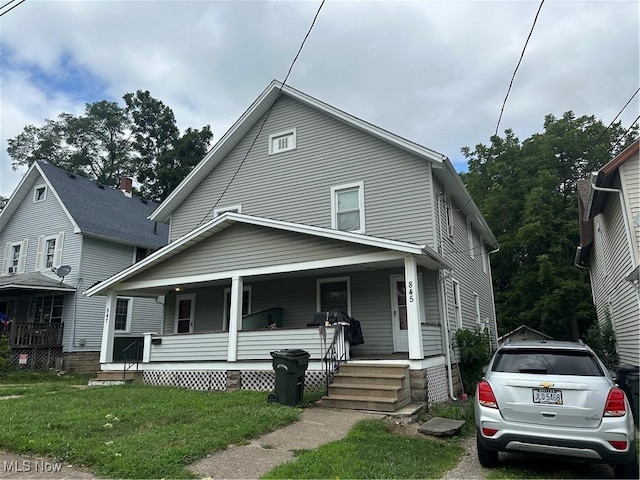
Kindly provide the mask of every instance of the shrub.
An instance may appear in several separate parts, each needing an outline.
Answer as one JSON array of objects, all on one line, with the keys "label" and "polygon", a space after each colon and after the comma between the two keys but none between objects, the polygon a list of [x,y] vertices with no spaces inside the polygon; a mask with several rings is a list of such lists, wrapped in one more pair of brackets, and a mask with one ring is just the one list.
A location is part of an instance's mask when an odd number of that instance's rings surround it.
[{"label": "shrub", "polygon": [[483,376],[482,368],[488,364],[491,355],[490,348],[490,339],[488,329],[483,332],[477,327],[473,330],[461,329],[456,332],[456,343],[460,352],[459,366],[464,390],[468,393],[473,394],[476,386]]},{"label": "shrub", "polygon": [[0,335],[0,370],[6,370],[9,366],[10,362],[9,357],[10,353],[10,349],[7,336]]},{"label": "shrub", "polygon": [[618,365],[619,361],[619,357],[616,348],[616,340],[611,317],[608,307],[605,311],[605,317],[602,328],[597,320],[591,325],[586,334],[584,340],[597,354],[607,368],[612,369]]}]

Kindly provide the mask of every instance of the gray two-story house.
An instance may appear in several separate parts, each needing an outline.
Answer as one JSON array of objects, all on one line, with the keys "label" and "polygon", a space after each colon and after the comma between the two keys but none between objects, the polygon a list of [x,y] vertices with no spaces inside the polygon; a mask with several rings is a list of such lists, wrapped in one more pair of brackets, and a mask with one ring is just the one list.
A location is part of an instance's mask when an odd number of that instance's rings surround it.
[{"label": "gray two-story house", "polygon": [[[78,371],[94,371],[98,370],[105,303],[104,297],[89,298],[81,293],[89,287],[130,266],[166,244],[168,239],[168,226],[147,218],[157,206],[131,194],[131,179],[123,178],[120,189],[110,188],[38,160],[30,167],[0,214],[0,244],[3,254],[0,270],[0,312],[3,316],[2,330],[8,337],[12,353],[12,362],[24,368],[59,368]],[[162,299],[121,296],[116,301],[114,334],[115,348],[110,357],[111,362],[121,360],[123,350],[133,343],[141,344],[143,332],[157,329],[163,310]],[[134,355],[137,346],[128,350]]]},{"label": "gray two-story house", "polygon": [[[273,388],[272,351],[301,348],[311,355],[306,375],[307,386],[320,385],[327,374],[323,360],[328,357],[350,365],[397,367],[405,376],[389,410],[411,400],[442,401],[457,394],[455,331],[461,328],[487,329],[495,346],[496,332],[489,253],[499,246],[448,158],[366,122],[274,80],[150,218],[170,225],[170,244],[143,260],[87,291],[88,295],[107,295],[102,352],[102,370],[118,369],[109,363],[113,346],[116,298],[165,295],[164,321],[160,330],[146,334],[143,361],[137,366],[146,381],[206,389],[245,388]],[[361,406],[378,407],[372,392]],[[353,397],[346,388],[329,397]]]}]

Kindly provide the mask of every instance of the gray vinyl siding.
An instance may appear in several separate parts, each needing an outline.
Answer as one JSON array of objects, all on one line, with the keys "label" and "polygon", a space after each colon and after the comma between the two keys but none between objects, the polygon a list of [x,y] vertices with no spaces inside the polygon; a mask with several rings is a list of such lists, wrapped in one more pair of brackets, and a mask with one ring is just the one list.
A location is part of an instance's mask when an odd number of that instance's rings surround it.
[{"label": "gray vinyl siding", "polygon": [[[84,290],[95,283],[106,279],[131,265],[133,261],[133,247],[112,242],[106,240],[83,236],[82,259],[82,285]],[[100,350],[105,306],[105,297],[98,296],[90,297],[80,295],[78,299],[74,345],[74,349],[78,351],[95,351]],[[146,332],[156,332],[161,328],[163,306],[154,299],[134,298],[132,306],[133,310],[131,318],[131,324],[129,333],[115,332],[119,336],[134,335],[138,336]],[[80,339],[84,339],[84,347],[79,345]]]},{"label": "gray vinyl siding", "polygon": [[640,313],[638,294],[633,285],[624,279],[633,267],[633,261],[629,246],[629,241],[622,212],[619,196],[615,194],[607,196],[607,203],[602,213],[594,218],[594,241],[591,264],[594,298],[599,322],[605,322],[607,308],[609,310],[615,331],[620,362],[639,365]]},{"label": "gray vinyl siding", "polygon": [[[446,298],[446,312],[450,337],[453,341],[457,329],[456,325],[453,286],[453,279],[459,283],[463,329],[473,330],[476,326],[475,292],[479,299],[481,320],[487,323],[494,346],[497,338],[490,272],[490,262],[487,255],[487,271],[483,272],[481,239],[477,232],[473,231],[473,246],[469,246],[469,241],[466,218],[458,205],[452,201],[451,213],[453,226],[453,234],[450,238],[447,231],[446,208],[444,201],[438,202],[438,198],[444,190],[443,186],[435,181],[434,186],[434,205],[440,205],[440,212],[435,213],[436,230],[440,253],[455,267],[444,280],[444,286]],[[471,247],[474,252],[473,259],[471,255]]]},{"label": "gray vinyl siding", "polygon": [[136,281],[155,280],[170,277],[187,276],[285,264],[298,262],[324,260],[343,256],[377,252],[383,251],[377,248],[362,246],[330,239],[243,224],[235,224],[218,233],[214,236],[203,240],[177,255],[135,276]]},{"label": "gray vinyl siding", "polygon": [[[35,187],[45,183],[40,175],[0,233],[0,248],[3,262],[5,246],[8,242],[28,241],[24,274],[40,270],[36,268],[36,259],[40,235],[51,236],[64,232],[61,265],[68,265],[72,268],[70,272],[64,279],[65,284],[74,287],[78,284],[81,249],[81,239],[79,235],[73,233],[73,225],[55,196],[48,186],[45,201],[33,202]],[[63,345],[64,351],[69,351],[71,329],[75,293],[65,293],[64,298],[62,323],[64,323],[63,336]],[[31,322],[29,305],[32,298],[48,293],[35,291],[32,295],[20,296],[16,320],[20,322]],[[52,271],[41,271],[42,274],[56,280],[61,280]],[[4,272],[4,264],[0,271]]]},{"label": "gray vinyl siding", "polygon": [[[432,244],[430,172],[426,160],[420,159],[290,98],[283,95],[276,103],[248,157],[247,153],[264,119],[261,119],[212,172],[171,215],[171,239],[175,240],[202,222],[231,180],[242,161],[242,166],[218,205],[223,206],[242,204],[242,213],[329,228],[331,224],[330,190],[332,186],[359,181],[364,181],[366,233],[370,235],[425,244]],[[294,127],[296,128],[297,149],[268,156],[268,136]]]},{"label": "gray vinyl siding", "polygon": [[424,356],[429,357],[444,354],[444,349],[442,343],[442,329],[440,315],[440,305],[438,285],[438,272],[422,269],[421,270],[423,281],[423,292],[425,323],[421,326],[423,341]]},{"label": "gray vinyl siding", "polygon": [[635,266],[640,265],[640,226],[634,226],[634,220],[640,213],[640,157],[634,156],[625,162],[619,169],[621,178],[623,182],[622,186],[628,203],[627,207],[630,215],[630,227],[633,233],[632,235],[635,252]]}]

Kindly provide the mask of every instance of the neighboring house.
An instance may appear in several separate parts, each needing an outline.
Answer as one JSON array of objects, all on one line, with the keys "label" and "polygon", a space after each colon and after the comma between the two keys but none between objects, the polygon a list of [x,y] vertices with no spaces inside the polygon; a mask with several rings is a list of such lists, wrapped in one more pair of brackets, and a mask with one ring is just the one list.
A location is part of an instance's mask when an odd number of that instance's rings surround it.
[{"label": "neighboring house", "polygon": [[[113,347],[114,309],[117,296],[165,295],[166,301],[163,328],[145,338],[144,360],[137,366],[148,383],[166,383],[206,389],[245,388],[269,389],[273,387],[272,351],[301,348],[311,354],[305,382],[311,386],[323,383],[322,361],[327,351],[321,328],[312,325],[318,312],[342,311],[360,322],[364,343],[351,345],[339,337],[339,352],[345,351],[350,365],[364,362],[400,366],[411,379],[411,398],[440,402],[454,395],[455,351],[452,345],[457,328],[489,328],[495,345],[496,329],[489,254],[499,246],[450,161],[443,155],[385,131],[274,80],[150,218],[170,224],[170,244],[147,258],[87,291],[87,295],[108,295],[101,358],[103,370],[118,370],[109,363]],[[334,327],[329,327],[326,344],[334,338]]]},{"label": "neighboring house", "polygon": [[525,325],[521,325],[521,326],[497,338],[498,346],[499,346],[508,341],[538,340],[552,340],[552,337],[539,331]]},{"label": "neighboring house", "polygon": [[621,363],[640,366],[640,284],[639,280],[640,250],[640,160],[639,151],[640,139],[635,142],[588,179],[579,181],[580,244],[577,248],[575,259],[576,266],[589,269],[594,304],[596,308],[598,320],[602,325],[608,315],[611,319],[617,342],[617,349]]},{"label": "neighboring house", "polygon": [[[69,370],[96,371],[99,367],[99,354],[105,305],[104,298],[89,298],[81,294],[83,290],[135,263],[167,243],[168,227],[147,218],[158,205],[131,195],[131,179],[122,178],[122,190],[106,187],[43,162],[34,162],[0,213],[0,243],[3,254],[0,272],[0,311],[10,319],[10,325],[4,327],[9,336],[13,363],[23,363],[25,368],[48,368],[54,365]],[[137,299],[122,297],[116,300],[115,349],[110,360],[117,360],[126,346],[135,341],[141,342],[143,332],[158,329],[163,307],[154,299]]]}]

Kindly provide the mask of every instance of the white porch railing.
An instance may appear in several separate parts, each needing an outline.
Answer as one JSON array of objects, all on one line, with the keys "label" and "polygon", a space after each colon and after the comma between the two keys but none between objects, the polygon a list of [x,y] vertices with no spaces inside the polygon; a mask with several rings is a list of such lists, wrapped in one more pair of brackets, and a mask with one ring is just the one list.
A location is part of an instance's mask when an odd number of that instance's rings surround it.
[{"label": "white porch railing", "polygon": [[[318,327],[284,329],[283,328],[271,330],[254,330],[238,331],[237,350],[237,361],[251,361],[271,360],[270,352],[285,349],[301,349],[309,352],[311,360],[322,360],[327,346],[333,340],[334,330],[331,326],[326,328],[326,341],[322,341]],[[143,362],[175,362],[228,361],[229,332],[211,332],[207,333],[173,334],[167,335],[145,334]],[[342,329],[339,333],[340,337],[337,342],[346,353],[347,359],[349,349],[344,337],[344,333]]]}]

